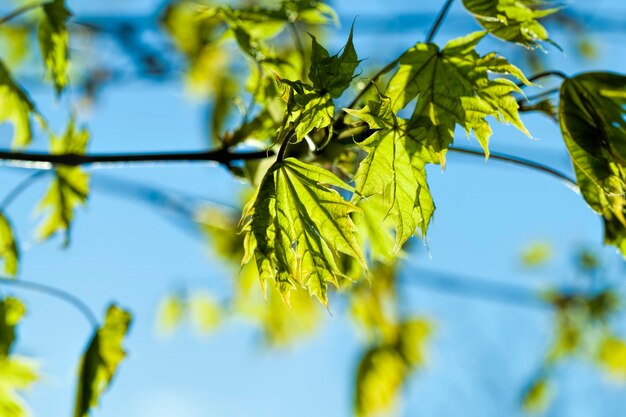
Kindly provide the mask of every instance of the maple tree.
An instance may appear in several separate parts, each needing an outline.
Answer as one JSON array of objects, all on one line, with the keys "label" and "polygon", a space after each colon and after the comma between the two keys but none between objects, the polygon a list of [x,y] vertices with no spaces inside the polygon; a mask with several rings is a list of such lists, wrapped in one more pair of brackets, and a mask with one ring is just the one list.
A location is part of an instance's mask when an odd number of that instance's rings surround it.
[{"label": "maple tree", "polygon": [[[29,260],[21,256],[19,233],[14,230],[7,208],[23,190],[50,170],[50,184],[38,207],[44,218],[36,233],[41,242],[63,233],[65,246],[69,245],[75,212],[89,200],[89,166],[149,162],[216,161],[253,187],[238,215],[214,209],[192,214],[222,258],[239,267],[231,303],[235,312],[258,319],[269,340],[284,341],[315,326],[321,304],[328,307],[331,292],[347,298],[356,321],[368,335],[370,346],[362,358],[356,375],[355,413],[367,416],[390,410],[410,373],[424,362],[424,349],[433,325],[423,317],[404,317],[397,309],[397,270],[414,235],[425,237],[436,209],[426,174],[427,165],[445,166],[448,152],[469,153],[506,161],[551,174],[579,190],[586,203],[604,220],[605,242],[626,256],[626,75],[599,71],[568,76],[557,70],[527,76],[499,52],[479,53],[479,44],[490,35],[536,54],[553,42],[542,22],[561,13],[559,8],[538,0],[462,0],[462,4],[483,29],[439,45],[434,38],[454,1],[445,1],[427,36],[382,68],[370,68],[359,56],[352,40],[360,25],[354,23],[342,48],[333,55],[323,44],[324,30],[338,18],[330,5],[318,0],[284,0],[270,5],[257,1],[228,6],[185,0],[170,2],[160,15],[162,29],[186,66],[186,81],[212,103],[210,127],[214,147],[205,151],[172,153],[88,154],[89,132],[69,110],[65,132],[56,135],[19,79],[20,58],[11,58],[11,46],[21,49],[20,38],[29,48],[33,33],[39,48],[40,80],[49,83],[58,98],[74,95],[67,88],[76,82],[88,97],[99,87],[96,71],[75,61],[70,49],[74,16],[65,0],[19,4],[0,19],[0,29],[8,28],[9,47],[0,56],[0,123],[13,124],[12,148],[0,152],[0,161],[38,170],[0,203],[0,259],[7,285],[19,285],[19,264]],[[616,309],[615,294],[608,291],[597,294],[546,294],[543,301],[555,307],[557,327],[555,343],[546,357],[543,370],[527,391],[522,405],[531,411],[546,404],[549,371],[560,359],[583,352],[588,329],[600,329],[603,335],[591,356],[611,372],[625,372],[626,345],[606,322]],[[85,312],[94,328],[81,361],[74,417],[88,416],[110,384],[125,354],[123,343],[131,321],[130,313],[112,303],[101,324],[83,304],[51,289],[38,288],[69,300]],[[544,165],[489,151],[493,124],[511,125],[531,137],[521,118],[521,112],[542,111],[557,120],[574,168],[575,179]],[[25,307],[17,298],[5,296],[0,302],[0,411],[5,415],[19,417],[27,414],[18,393],[37,380],[36,367],[11,351]],[[163,301],[160,321],[171,331],[187,316],[211,330],[225,314],[211,297],[174,294]],[[526,97],[525,91],[547,77],[561,77],[557,110],[546,96]],[[453,145],[457,127],[478,141],[483,153]],[[29,151],[28,146],[37,134],[50,137],[49,153]],[[153,61],[145,58],[149,71],[162,71]],[[233,98],[239,99],[241,113],[233,112]]]}]

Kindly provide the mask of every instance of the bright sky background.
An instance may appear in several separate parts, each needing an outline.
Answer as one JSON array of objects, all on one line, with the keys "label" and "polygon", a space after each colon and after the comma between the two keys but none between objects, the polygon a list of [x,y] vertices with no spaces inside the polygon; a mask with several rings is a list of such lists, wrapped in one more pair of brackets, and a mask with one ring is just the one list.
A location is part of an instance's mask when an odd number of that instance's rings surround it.
[{"label": "bright sky background", "polygon": [[[133,179],[202,196],[215,201],[234,203],[240,184],[219,167],[193,166],[128,169],[94,173],[94,186],[88,207],[77,215],[71,249],[62,251],[58,239],[40,246],[30,237],[37,220],[32,211],[46,184],[41,183],[31,189],[9,210],[24,246],[22,279],[58,286],[78,296],[101,314],[112,299],[133,311],[135,320],[127,345],[129,353],[111,390],[103,398],[103,405],[93,413],[94,417],[346,417],[351,415],[353,376],[363,342],[340,310],[327,317],[319,333],[289,349],[269,350],[262,346],[258,330],[242,322],[229,322],[212,335],[199,337],[186,328],[165,341],[155,333],[154,314],[159,298],[178,285],[222,292],[235,277],[234,272],[216,262],[200,236],[184,230],[150,206],[110,194],[97,184],[102,175]],[[403,270],[406,310],[432,319],[437,324],[426,369],[415,374],[407,391],[400,416],[521,416],[518,403],[521,391],[539,365],[552,329],[551,316],[546,311],[509,306],[436,292],[410,283],[421,279],[417,267],[537,289],[571,279],[570,257],[582,244],[601,249],[602,224],[580,197],[552,177],[490,161],[451,155],[445,173],[435,166],[428,174],[437,209],[426,248],[419,244]],[[138,82],[105,90],[87,121],[93,137],[91,151],[145,151],[199,149],[205,146],[201,106],[188,99],[179,83],[161,84]],[[14,290],[28,302],[30,312],[20,331],[19,353],[40,358],[44,380],[26,395],[36,417],[68,417],[72,411],[77,361],[91,333],[86,321],[70,307],[46,296]],[[358,14],[355,42],[358,54],[376,63],[385,63],[423,37],[430,21],[396,22],[387,16],[415,12],[436,12],[441,2],[359,1],[336,0],[342,23],[333,44],[338,46],[346,37],[350,22]],[[619,415],[626,405],[626,387],[607,380],[589,364],[572,362],[560,368],[557,374],[558,392],[547,416],[562,417]],[[491,148],[529,157],[571,173],[558,127],[544,116],[532,115],[524,118],[535,139],[528,139],[511,127],[496,127]],[[549,46],[549,59],[567,73],[593,69],[622,70],[626,67],[626,33],[598,33],[592,37],[600,46],[598,59],[590,63],[577,58],[564,34],[554,33],[553,39],[567,48],[564,54]],[[558,252],[555,265],[534,275],[526,274],[518,264],[519,250],[538,239],[552,242]],[[626,29],[626,4],[622,0],[571,1],[572,6],[594,17],[623,18]],[[449,20],[441,29],[436,40],[441,43],[477,28],[457,1]],[[66,111],[42,91],[33,95],[44,113],[61,120]],[[29,173],[16,170],[2,170],[1,196]],[[369,33],[365,23],[378,16],[396,27],[394,33]],[[83,5],[73,1],[74,12],[101,10],[99,2]],[[147,13],[153,1],[133,1],[133,13]],[[502,48],[501,42],[489,40],[481,48]],[[618,262],[611,248],[603,251],[609,262]],[[456,144],[477,145],[459,134]],[[124,11],[127,1],[115,1],[112,6]],[[0,146],[9,147],[6,135],[0,137]]]}]

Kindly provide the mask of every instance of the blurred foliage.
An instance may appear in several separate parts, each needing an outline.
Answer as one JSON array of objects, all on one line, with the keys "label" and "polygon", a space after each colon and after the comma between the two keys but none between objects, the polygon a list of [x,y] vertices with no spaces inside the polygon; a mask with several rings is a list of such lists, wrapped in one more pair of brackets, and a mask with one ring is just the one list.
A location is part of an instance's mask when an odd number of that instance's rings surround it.
[{"label": "blurred foliage", "polygon": [[25,306],[18,299],[11,297],[5,297],[0,300],[0,415],[8,417],[24,417],[28,414],[25,405],[20,396],[21,391],[28,389],[38,378],[37,368],[32,360],[13,354],[14,344],[17,338],[16,328],[20,323],[26,311]]},{"label": "blurred foliage", "polygon": [[126,356],[122,344],[131,323],[131,314],[115,305],[109,305],[103,324],[94,333],[84,353],[80,363],[79,378],[74,413],[74,417],[88,417],[92,408],[98,405],[101,395],[108,389],[120,363]]}]

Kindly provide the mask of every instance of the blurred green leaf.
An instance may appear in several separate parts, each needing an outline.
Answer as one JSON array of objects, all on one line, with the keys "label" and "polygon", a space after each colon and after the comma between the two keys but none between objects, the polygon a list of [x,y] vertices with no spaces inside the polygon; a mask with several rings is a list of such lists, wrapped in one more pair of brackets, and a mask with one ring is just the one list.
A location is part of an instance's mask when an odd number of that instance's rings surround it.
[{"label": "blurred green leaf", "polygon": [[3,273],[13,278],[17,274],[19,259],[19,250],[13,232],[11,225],[8,220],[0,210],[0,260],[3,261]]},{"label": "blurred green leaf", "polygon": [[123,340],[127,333],[131,322],[131,314],[115,305],[111,305],[107,311],[104,323],[95,332],[81,359],[74,417],[88,417],[92,408],[97,407],[101,396],[109,387],[120,363],[126,355],[122,345]]},{"label": "blurred green leaf", "polygon": [[64,0],[54,0],[44,4],[42,8],[44,13],[39,28],[39,42],[41,50],[48,73],[54,84],[57,94],[61,94],[68,82],[67,72],[69,60],[69,35],[66,26],[66,22],[70,18],[71,14],[67,8]]},{"label": "blurred green leaf", "polygon": [[15,148],[22,148],[28,145],[32,139],[31,116],[38,115],[34,105],[31,101],[27,94],[12,78],[8,69],[0,59],[0,123],[9,122],[13,124],[13,139],[12,146]]},{"label": "blurred green leaf", "polygon": [[[37,236],[42,240],[48,239],[59,231],[65,231],[64,245],[68,246],[70,239],[70,231],[75,208],[86,203],[89,191],[89,174],[79,167],[59,166],[54,169],[55,175],[45,195],[39,204],[38,210],[46,212],[45,217],[38,229]],[[76,130],[73,118],[69,123],[65,132],[62,137],[51,136],[51,153],[56,154],[85,154],[89,136],[88,132],[84,129]]]},{"label": "blurred green leaf", "polygon": [[553,256],[553,249],[552,245],[548,242],[536,242],[526,247],[522,252],[521,257],[521,261],[524,266],[529,267],[536,267],[541,266],[550,261]]}]

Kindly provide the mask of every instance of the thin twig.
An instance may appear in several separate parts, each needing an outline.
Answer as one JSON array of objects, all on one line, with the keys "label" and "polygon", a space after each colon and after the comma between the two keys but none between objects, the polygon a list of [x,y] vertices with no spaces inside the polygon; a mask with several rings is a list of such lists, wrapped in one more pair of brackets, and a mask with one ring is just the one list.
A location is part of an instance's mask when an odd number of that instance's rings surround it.
[{"label": "thin twig", "polygon": [[216,162],[226,164],[233,161],[267,158],[273,156],[273,151],[269,150],[233,153],[226,149],[216,149],[218,150],[191,152],[155,153],[121,154],[99,154],[83,155],[70,153],[66,154],[59,154],[14,152],[0,151],[0,161],[4,161],[6,164],[24,168],[41,169],[51,169],[55,166],[82,166],[95,165],[100,168],[151,162],[161,163],[182,162]]},{"label": "thin twig", "polygon": [[87,304],[77,297],[63,290],[42,284],[29,281],[19,280],[4,277],[0,277],[0,285],[4,285],[18,287],[27,290],[32,291],[51,296],[67,303],[72,306],[82,314],[89,323],[91,327],[95,328],[100,324],[96,316]]},{"label": "thin twig", "polygon": [[27,4],[21,7],[16,9],[4,16],[0,18],[0,26],[19,16],[31,10],[44,6],[47,2],[37,2],[35,3]]},{"label": "thin twig", "polygon": [[[545,71],[534,75],[528,78],[528,81],[533,82],[539,79],[551,76],[559,77],[563,80],[565,80],[570,79],[568,75],[561,71],[555,70],[551,70],[549,71]],[[518,87],[525,87],[528,86],[524,83],[517,83]]]},{"label": "thin twig", "polygon": [[6,211],[6,210],[12,203],[20,195],[33,184],[42,176],[48,172],[44,170],[34,173],[23,180],[7,194],[5,198],[0,203],[0,212]]},{"label": "thin twig", "polygon": [[439,12],[439,13],[428,34],[425,42],[430,43],[434,38],[436,34],[444,20],[454,1],[455,0],[447,0]]},{"label": "thin twig", "polygon": [[[563,182],[570,188],[576,192],[579,192],[579,187],[575,180],[567,175],[555,169],[537,162],[522,158],[510,155],[495,152],[491,152],[489,157],[492,159],[516,165],[546,173],[559,179]],[[451,152],[485,158],[485,154],[481,151],[455,146],[447,149]]]}]

